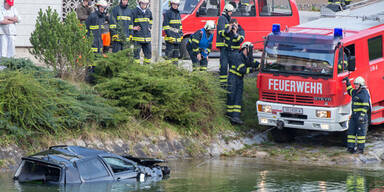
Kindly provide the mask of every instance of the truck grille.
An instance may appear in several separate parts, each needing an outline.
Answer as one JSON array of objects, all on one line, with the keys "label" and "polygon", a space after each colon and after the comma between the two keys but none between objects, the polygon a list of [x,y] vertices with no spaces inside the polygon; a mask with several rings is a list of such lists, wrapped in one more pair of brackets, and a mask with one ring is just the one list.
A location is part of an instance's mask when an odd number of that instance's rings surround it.
[{"label": "truck grille", "polygon": [[285,94],[269,92],[262,92],[262,99],[265,100],[278,102],[296,104],[313,104],[314,102],[314,100],[312,96],[308,96],[293,94]]}]

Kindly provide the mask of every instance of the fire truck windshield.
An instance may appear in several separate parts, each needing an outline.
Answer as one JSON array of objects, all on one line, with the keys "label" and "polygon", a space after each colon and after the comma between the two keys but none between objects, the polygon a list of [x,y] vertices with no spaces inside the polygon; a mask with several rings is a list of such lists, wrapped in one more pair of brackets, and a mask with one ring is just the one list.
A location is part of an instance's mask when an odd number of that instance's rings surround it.
[{"label": "fire truck windshield", "polygon": [[272,72],[302,74],[325,76],[332,76],[334,55],[334,44],[316,44],[304,43],[302,44],[294,42],[268,41],[265,49],[265,53],[263,59],[263,71]]},{"label": "fire truck windshield", "polygon": [[[199,2],[199,0],[180,0],[179,10],[180,14],[188,14],[192,13],[192,12],[196,7]],[[162,6],[163,12],[164,12],[169,9],[169,2],[168,0],[164,2]]]}]

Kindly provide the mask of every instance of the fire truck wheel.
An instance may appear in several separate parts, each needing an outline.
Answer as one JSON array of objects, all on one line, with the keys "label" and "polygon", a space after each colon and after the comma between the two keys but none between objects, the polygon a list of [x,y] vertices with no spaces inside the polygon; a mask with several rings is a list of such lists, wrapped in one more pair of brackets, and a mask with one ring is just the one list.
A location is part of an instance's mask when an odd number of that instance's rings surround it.
[{"label": "fire truck wheel", "polygon": [[189,59],[189,55],[187,50],[186,45],[189,39],[189,36],[185,36],[187,37],[184,37],[181,43],[180,48],[180,58],[183,59]]},{"label": "fire truck wheel", "polygon": [[271,134],[274,141],[278,143],[284,143],[291,142],[295,140],[295,129],[289,128],[284,128],[281,130],[277,129],[279,128],[275,128],[271,130]]}]

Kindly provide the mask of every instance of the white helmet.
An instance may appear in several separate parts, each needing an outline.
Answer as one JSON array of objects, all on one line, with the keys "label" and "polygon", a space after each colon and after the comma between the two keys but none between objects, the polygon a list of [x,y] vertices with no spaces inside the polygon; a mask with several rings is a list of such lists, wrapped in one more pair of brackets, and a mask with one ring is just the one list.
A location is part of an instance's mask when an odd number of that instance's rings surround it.
[{"label": "white helmet", "polygon": [[172,4],[178,4],[179,5],[180,4],[180,0],[169,0],[169,3]]},{"label": "white helmet", "polygon": [[241,45],[241,49],[249,47],[253,47],[253,44],[250,42],[245,42]]},{"label": "white helmet", "polygon": [[215,30],[216,24],[215,26],[215,21],[211,20],[208,20],[205,25],[204,28],[207,30]]},{"label": "white helmet", "polygon": [[236,9],[232,6],[234,5],[228,4],[226,4],[224,8],[224,12],[234,12],[235,10]]},{"label": "white helmet", "polygon": [[146,3],[146,4],[150,3],[150,0],[139,0],[137,1],[139,5],[140,2],[141,3]]},{"label": "white helmet", "polygon": [[108,5],[108,3],[104,0],[100,0],[96,3],[96,7],[97,6],[107,7]]},{"label": "white helmet", "polygon": [[365,82],[364,78],[363,78],[360,76],[358,77],[354,80],[354,84],[358,84],[362,86],[365,86]]}]

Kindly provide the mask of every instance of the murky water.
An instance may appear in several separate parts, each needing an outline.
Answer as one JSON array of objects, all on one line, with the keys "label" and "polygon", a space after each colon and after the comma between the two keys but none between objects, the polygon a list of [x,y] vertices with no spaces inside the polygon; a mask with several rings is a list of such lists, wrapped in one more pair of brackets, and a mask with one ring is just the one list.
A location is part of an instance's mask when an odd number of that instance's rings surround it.
[{"label": "murky water", "polygon": [[4,173],[0,175],[0,191],[3,192],[46,192],[50,191],[69,192],[109,192],[146,191],[150,192],[154,191],[175,192],[219,192],[228,191],[232,192],[265,191],[318,191],[322,192],[329,191],[367,191],[378,192],[384,191],[384,170],[372,171],[344,168],[316,167],[307,167],[287,165],[272,164],[264,162],[259,162],[253,159],[235,158],[237,159],[203,160],[185,161],[172,161],[168,163],[172,170],[171,175],[168,179],[159,181],[153,181],[149,179],[142,183],[139,183],[134,180],[111,183],[97,183],[63,186],[44,186],[36,184],[23,184],[15,183],[11,178],[13,173]]}]

